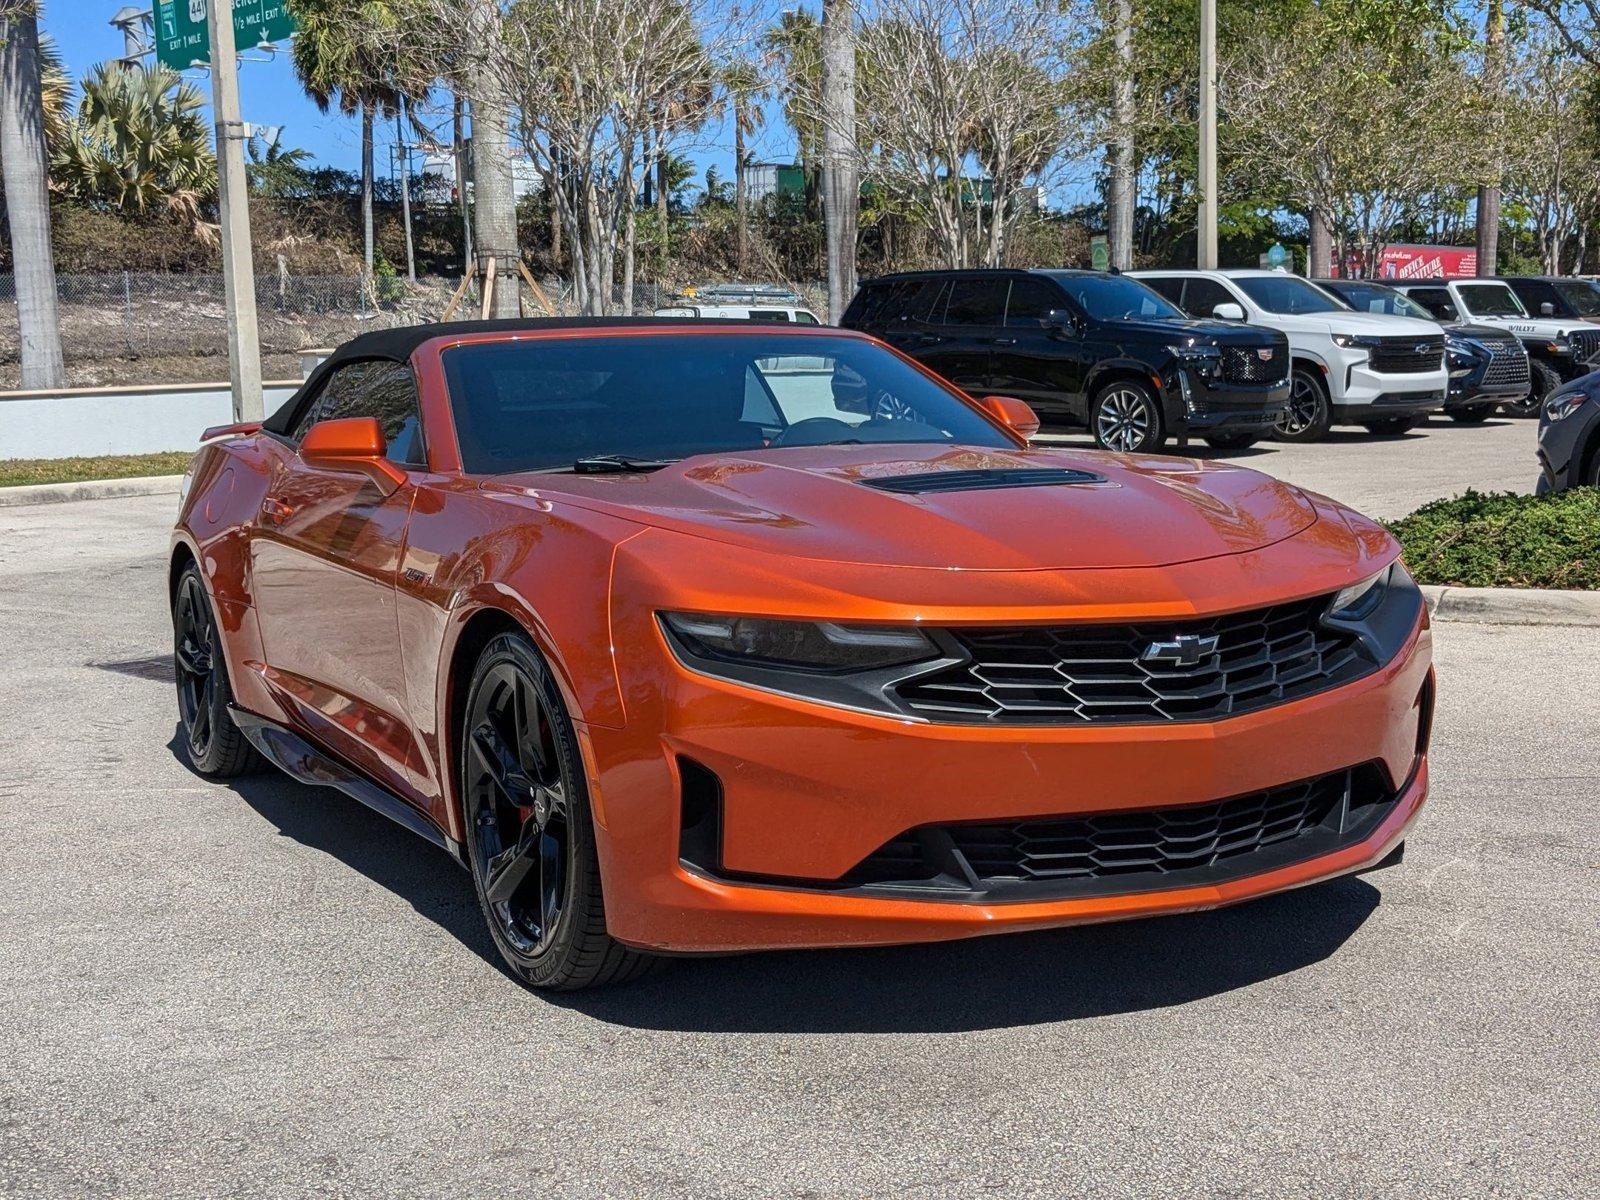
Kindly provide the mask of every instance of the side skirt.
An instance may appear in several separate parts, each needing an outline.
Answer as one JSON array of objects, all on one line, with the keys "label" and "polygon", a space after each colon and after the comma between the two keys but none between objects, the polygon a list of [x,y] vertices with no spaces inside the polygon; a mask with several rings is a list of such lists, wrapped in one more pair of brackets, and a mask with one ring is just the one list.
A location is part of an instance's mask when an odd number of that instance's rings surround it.
[{"label": "side skirt", "polygon": [[275,766],[296,780],[310,785],[333,787],[394,821],[408,830],[444,850],[461,866],[468,866],[464,846],[445,834],[411,804],[310,743],[298,734],[272,721],[234,706],[229,709],[234,722],[260,753]]}]

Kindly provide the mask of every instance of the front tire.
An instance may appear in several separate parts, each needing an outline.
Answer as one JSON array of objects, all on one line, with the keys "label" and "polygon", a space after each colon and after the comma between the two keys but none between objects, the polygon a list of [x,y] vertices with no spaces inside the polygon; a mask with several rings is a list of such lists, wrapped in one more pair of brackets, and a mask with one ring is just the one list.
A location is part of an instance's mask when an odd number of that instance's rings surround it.
[{"label": "front tire", "polygon": [[532,988],[567,991],[624,981],[642,974],[655,960],[612,939],[606,930],[600,873],[583,765],[570,718],[549,670],[533,644],[519,634],[502,634],[487,644],[473,672],[459,741],[460,785],[469,864],[480,904],[497,948],[513,975]]},{"label": "front tire", "polygon": [[1130,454],[1154,453],[1159,450],[1166,438],[1160,406],[1149,388],[1135,380],[1117,380],[1108,384],[1097,393],[1091,405],[1089,425],[1097,445],[1103,449]]},{"label": "front tire", "polygon": [[200,775],[216,779],[232,778],[262,769],[263,760],[233,721],[230,709],[233,699],[218,625],[197,565],[191,561],[182,572],[173,593],[174,666],[184,746],[191,764]]},{"label": "front tire", "polygon": [[1562,381],[1558,372],[1547,363],[1536,359],[1530,359],[1531,389],[1527,396],[1517,401],[1502,402],[1501,408],[1509,415],[1516,417],[1537,417],[1545,398],[1560,386]]},{"label": "front tire", "polygon": [[1275,437],[1279,440],[1294,443],[1314,442],[1325,436],[1331,425],[1332,417],[1330,400],[1322,381],[1311,368],[1296,366],[1293,372],[1290,398],[1287,406],[1275,423]]},{"label": "front tire", "polygon": [[1405,433],[1416,427],[1420,418],[1412,417],[1394,417],[1365,422],[1363,424],[1370,433],[1382,436],[1397,436]]}]

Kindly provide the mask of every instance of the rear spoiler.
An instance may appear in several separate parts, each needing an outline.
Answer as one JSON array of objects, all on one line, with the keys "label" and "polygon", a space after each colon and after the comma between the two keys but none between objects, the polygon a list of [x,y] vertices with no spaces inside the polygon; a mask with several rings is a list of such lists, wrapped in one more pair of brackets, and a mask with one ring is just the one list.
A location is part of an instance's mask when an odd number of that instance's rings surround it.
[{"label": "rear spoiler", "polygon": [[200,439],[202,444],[215,440],[225,438],[251,435],[259,431],[262,425],[260,421],[236,423],[211,427],[204,430]]}]

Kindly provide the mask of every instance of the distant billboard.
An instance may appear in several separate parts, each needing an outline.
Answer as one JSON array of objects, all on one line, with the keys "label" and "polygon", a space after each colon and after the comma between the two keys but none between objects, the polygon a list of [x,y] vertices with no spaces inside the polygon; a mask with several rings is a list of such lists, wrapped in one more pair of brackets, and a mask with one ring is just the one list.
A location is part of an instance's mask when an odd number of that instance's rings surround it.
[{"label": "distant billboard", "polygon": [[1352,252],[1346,256],[1341,274],[1347,278],[1368,278],[1384,281],[1410,281],[1426,279],[1474,277],[1477,273],[1477,255],[1474,247],[1445,246],[1416,244],[1393,244],[1385,247],[1370,264],[1361,252]]}]

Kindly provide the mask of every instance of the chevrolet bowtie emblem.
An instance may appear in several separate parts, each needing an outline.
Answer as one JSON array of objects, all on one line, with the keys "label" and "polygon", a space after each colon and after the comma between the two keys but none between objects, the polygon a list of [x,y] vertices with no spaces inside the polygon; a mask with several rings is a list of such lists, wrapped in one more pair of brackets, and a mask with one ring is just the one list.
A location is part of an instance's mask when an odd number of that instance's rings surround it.
[{"label": "chevrolet bowtie emblem", "polygon": [[1151,642],[1141,655],[1141,661],[1183,667],[1194,667],[1217,651],[1220,638],[1215,635],[1205,635],[1181,634],[1169,640]]}]

